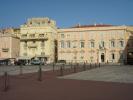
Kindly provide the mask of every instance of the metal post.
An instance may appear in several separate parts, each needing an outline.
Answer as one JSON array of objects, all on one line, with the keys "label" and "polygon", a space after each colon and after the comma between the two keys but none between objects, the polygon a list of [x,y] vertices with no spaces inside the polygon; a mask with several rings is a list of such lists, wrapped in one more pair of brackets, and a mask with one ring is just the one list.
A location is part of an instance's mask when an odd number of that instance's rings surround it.
[{"label": "metal post", "polygon": [[55,70],[55,63],[53,61],[53,73]]},{"label": "metal post", "polygon": [[38,72],[38,81],[42,81],[42,71],[41,64],[40,64]]},{"label": "metal post", "polygon": [[4,91],[6,92],[9,88],[9,77],[7,72],[5,72],[4,75]]},{"label": "metal post", "polygon": [[63,76],[63,65],[61,65],[60,70],[60,76]]},{"label": "metal post", "polygon": [[76,73],[76,63],[74,66],[74,73]]},{"label": "metal post", "polygon": [[99,66],[100,68],[100,64],[99,62]]},{"label": "metal post", "polygon": [[90,70],[92,66],[90,62]]},{"label": "metal post", "polygon": [[71,63],[71,70],[72,68],[72,61]]},{"label": "metal post", "polygon": [[23,73],[23,69],[21,68],[23,68],[21,64],[20,65],[20,75],[24,74]]},{"label": "metal post", "polygon": [[95,64],[95,69],[97,66],[95,62]]},{"label": "metal post", "polygon": [[86,63],[84,61],[84,63],[83,67],[85,72],[86,69]]}]

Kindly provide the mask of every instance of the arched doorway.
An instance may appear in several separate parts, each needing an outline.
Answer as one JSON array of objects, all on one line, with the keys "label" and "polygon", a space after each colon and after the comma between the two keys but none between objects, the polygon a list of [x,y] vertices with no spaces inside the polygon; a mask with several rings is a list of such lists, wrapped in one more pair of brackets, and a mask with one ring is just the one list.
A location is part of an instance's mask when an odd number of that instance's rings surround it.
[{"label": "arched doorway", "polygon": [[105,61],[105,57],[103,52],[101,55],[101,62],[104,62]]}]

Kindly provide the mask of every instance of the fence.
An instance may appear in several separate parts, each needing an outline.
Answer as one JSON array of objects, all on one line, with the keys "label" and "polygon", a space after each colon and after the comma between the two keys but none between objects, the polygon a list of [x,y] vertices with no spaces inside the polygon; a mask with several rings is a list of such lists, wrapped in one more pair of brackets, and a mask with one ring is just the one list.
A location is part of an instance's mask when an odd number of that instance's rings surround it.
[{"label": "fence", "polygon": [[[95,68],[99,68],[105,66],[106,66],[106,64],[94,63],[86,63],[88,62],[80,63],[74,63],[70,62],[72,63],[62,64],[58,64],[52,63],[54,64],[45,65],[29,66],[7,66],[7,70],[5,67],[5,70],[1,71],[0,69],[0,73],[2,73],[0,77],[2,77],[1,79],[2,85],[3,83],[2,88],[2,90],[7,91],[10,89],[10,79],[11,81],[10,77],[15,75],[15,78],[21,78],[19,79],[24,78],[29,79],[34,77],[36,76],[31,75],[30,74],[25,76],[25,73],[33,73],[37,76],[36,80],[41,81],[44,79],[45,78],[43,78],[47,70],[47,72],[55,73],[53,77],[60,76],[62,76],[70,74],[79,72],[84,71],[90,70]],[[22,77],[17,77],[19,76],[24,76]]]}]

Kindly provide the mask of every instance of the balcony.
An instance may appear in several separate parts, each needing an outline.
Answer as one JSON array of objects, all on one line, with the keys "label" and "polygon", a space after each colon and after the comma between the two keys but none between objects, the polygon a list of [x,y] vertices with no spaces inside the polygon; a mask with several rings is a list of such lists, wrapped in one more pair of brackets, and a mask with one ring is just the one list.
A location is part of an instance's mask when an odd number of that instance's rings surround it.
[{"label": "balcony", "polygon": [[27,45],[29,46],[27,47],[32,48],[37,48],[37,44],[33,43],[31,43]]},{"label": "balcony", "polygon": [[48,36],[28,36],[26,37],[21,37],[21,39],[19,40],[23,41],[27,41],[38,40],[36,41],[43,40],[48,40]]}]

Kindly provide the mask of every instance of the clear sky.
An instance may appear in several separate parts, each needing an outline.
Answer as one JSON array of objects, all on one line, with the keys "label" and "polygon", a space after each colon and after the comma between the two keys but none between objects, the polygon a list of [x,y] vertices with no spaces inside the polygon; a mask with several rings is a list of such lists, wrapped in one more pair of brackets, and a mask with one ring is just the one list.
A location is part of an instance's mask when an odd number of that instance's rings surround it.
[{"label": "clear sky", "polygon": [[133,0],[0,0],[0,28],[11,27],[18,27],[22,24],[26,22],[27,18],[38,17],[48,17],[52,19],[56,20],[58,28],[59,27],[70,27],[79,23],[82,25],[87,24],[93,24],[95,23],[100,24],[100,23],[104,24],[123,25],[133,25]]}]

